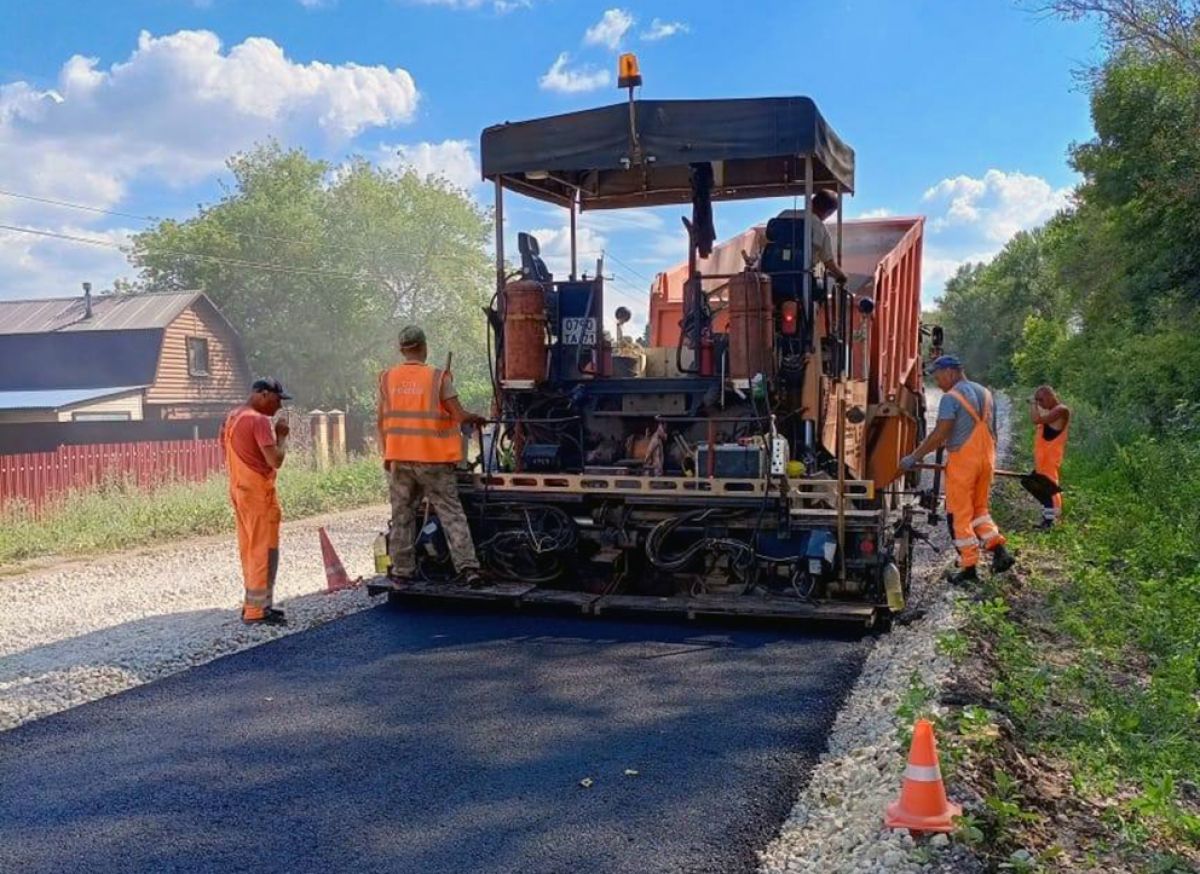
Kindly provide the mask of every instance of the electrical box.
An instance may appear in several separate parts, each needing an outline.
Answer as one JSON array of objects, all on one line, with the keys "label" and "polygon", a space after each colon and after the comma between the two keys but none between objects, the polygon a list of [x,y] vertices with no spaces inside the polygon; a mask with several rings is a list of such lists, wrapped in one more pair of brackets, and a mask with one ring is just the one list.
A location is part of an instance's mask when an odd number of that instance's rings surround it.
[{"label": "electrical box", "polygon": [[778,475],[782,476],[786,473],[787,465],[790,459],[789,447],[786,438],[779,436],[774,436],[771,442],[772,449],[770,470],[772,475]]},{"label": "electrical box", "polygon": [[556,444],[547,444],[531,443],[524,446],[521,457],[523,470],[529,472],[551,473],[561,471],[560,445]]},{"label": "electrical box", "polygon": [[[747,479],[761,478],[763,474],[763,453],[760,446],[745,446],[734,443],[728,444],[717,444],[716,449],[713,475],[717,477]],[[709,444],[700,442],[697,447],[697,476],[706,478],[709,474]]]}]

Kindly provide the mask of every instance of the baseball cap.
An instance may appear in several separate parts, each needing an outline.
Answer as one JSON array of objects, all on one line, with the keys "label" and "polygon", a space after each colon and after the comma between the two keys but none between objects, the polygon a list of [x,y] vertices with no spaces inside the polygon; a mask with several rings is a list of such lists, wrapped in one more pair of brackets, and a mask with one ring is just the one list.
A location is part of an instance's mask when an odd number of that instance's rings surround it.
[{"label": "baseball cap", "polygon": [[289,400],[293,397],[285,391],[282,385],[277,379],[271,378],[260,378],[255,381],[252,386],[252,391],[256,392],[261,391],[268,391],[277,394],[281,400]]},{"label": "baseball cap", "polygon": [[961,369],[962,365],[958,358],[952,355],[942,355],[933,361],[931,367],[933,371],[944,369]]},{"label": "baseball cap", "polygon": [[402,328],[399,333],[399,344],[401,348],[411,348],[419,346],[426,345],[426,335],[421,327],[414,325],[409,325]]}]

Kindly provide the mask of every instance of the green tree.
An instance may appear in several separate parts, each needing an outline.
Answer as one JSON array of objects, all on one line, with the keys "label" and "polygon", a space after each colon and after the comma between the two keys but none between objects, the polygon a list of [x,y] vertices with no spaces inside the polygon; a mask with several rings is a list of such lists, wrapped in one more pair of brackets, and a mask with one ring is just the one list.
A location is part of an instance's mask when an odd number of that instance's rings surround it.
[{"label": "green tree", "polygon": [[490,216],[446,181],[381,169],[359,159],[337,168],[271,142],[228,161],[233,180],[224,197],[185,222],[167,221],[135,237],[131,260],[140,270],[140,287],[150,290],[203,288],[242,335],[253,371],[276,375],[296,391],[301,404],[324,407],[347,406],[362,414],[373,408],[376,374],[394,360],[396,332],[407,321],[424,325],[435,361],[453,349],[455,374],[466,398],[477,403],[489,385],[482,311],[490,296]]}]

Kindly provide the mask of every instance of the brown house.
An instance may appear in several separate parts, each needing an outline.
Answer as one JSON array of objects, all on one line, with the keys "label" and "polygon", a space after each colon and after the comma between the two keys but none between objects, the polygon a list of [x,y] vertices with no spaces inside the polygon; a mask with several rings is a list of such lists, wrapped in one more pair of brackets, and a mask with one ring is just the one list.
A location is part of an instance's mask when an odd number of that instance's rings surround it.
[{"label": "brown house", "polygon": [[9,424],[107,422],[175,422],[216,419],[245,398],[251,380],[245,355],[236,331],[202,292],[182,292],[12,301],[0,301],[0,426]]}]

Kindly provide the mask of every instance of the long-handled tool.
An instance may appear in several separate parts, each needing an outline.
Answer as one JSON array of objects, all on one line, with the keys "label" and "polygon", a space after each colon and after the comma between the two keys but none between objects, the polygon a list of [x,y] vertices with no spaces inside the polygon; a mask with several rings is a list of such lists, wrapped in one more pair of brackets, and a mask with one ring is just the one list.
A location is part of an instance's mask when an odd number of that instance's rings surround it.
[{"label": "long-handled tool", "polygon": [[[994,475],[1017,478],[1024,489],[1039,501],[1044,503],[1063,491],[1061,487],[1044,474],[1035,471],[1025,473],[1000,469],[995,469]],[[915,469],[943,471],[946,466],[935,464],[916,464]]]}]

